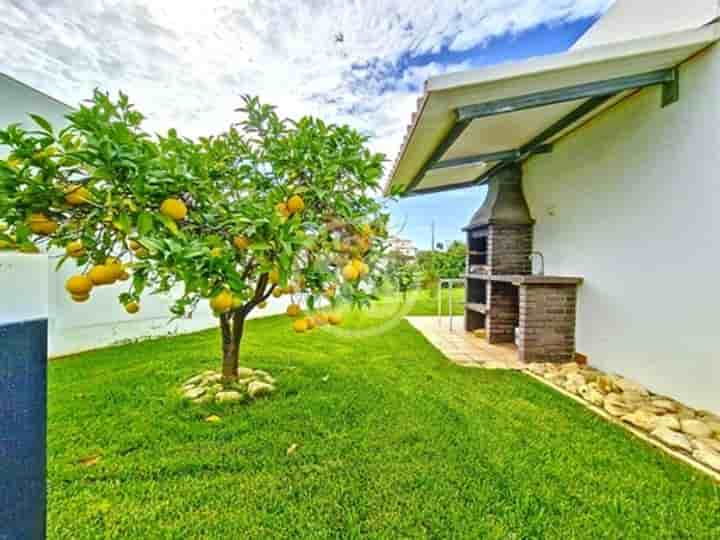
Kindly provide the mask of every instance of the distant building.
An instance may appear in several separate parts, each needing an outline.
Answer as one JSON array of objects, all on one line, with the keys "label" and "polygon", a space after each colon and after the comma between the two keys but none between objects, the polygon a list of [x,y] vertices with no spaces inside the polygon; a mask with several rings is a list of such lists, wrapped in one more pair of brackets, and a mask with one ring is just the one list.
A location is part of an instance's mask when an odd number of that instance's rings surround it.
[{"label": "distant building", "polygon": [[390,252],[398,252],[404,256],[412,259],[416,258],[418,250],[412,241],[407,239],[402,239],[398,237],[392,237],[389,239],[390,243]]}]

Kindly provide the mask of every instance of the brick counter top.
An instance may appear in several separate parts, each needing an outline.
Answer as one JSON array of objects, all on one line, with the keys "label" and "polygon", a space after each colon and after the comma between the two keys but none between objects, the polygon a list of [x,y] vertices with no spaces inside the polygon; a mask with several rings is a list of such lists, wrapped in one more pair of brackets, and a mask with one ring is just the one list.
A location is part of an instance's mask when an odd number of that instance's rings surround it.
[{"label": "brick counter top", "polygon": [[501,282],[509,282],[516,286],[525,285],[580,285],[583,281],[583,277],[538,275],[508,275],[492,274],[474,273],[463,276],[468,279],[474,279]]}]

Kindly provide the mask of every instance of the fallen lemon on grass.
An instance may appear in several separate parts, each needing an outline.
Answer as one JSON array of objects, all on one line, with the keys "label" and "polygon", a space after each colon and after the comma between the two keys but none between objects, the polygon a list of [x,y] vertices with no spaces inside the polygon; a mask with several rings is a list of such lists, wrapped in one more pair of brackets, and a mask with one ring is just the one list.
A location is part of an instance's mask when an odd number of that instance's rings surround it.
[{"label": "fallen lemon on grass", "polygon": [[135,314],[139,312],[140,308],[139,304],[135,302],[130,302],[132,303],[128,303],[125,307],[125,309],[128,314]]},{"label": "fallen lemon on grass", "polygon": [[160,211],[162,214],[176,221],[182,221],[187,215],[188,211],[184,202],[176,198],[168,198],[161,204]]},{"label": "fallen lemon on grass", "polygon": [[328,320],[331,325],[340,325],[342,322],[342,317],[340,314],[336,313],[332,313],[328,315]]},{"label": "fallen lemon on grass", "polygon": [[303,333],[307,331],[308,329],[307,321],[304,319],[299,319],[295,321],[294,321],[292,325],[294,331],[298,333]]},{"label": "fallen lemon on grass", "polygon": [[233,304],[233,298],[232,294],[228,291],[222,291],[217,295],[210,300],[210,308],[217,313],[222,313],[226,312],[232,308]]},{"label": "fallen lemon on grass", "polygon": [[324,313],[317,313],[314,317],[314,321],[316,326],[320,327],[326,325],[328,322],[328,316]]},{"label": "fallen lemon on grass", "polygon": [[33,233],[44,236],[52,234],[58,229],[59,224],[42,213],[34,213],[29,217],[28,223],[30,228]]},{"label": "fallen lemon on grass", "polygon": [[312,317],[308,317],[305,319],[306,325],[308,330],[312,330],[315,326],[315,323],[313,318]]},{"label": "fallen lemon on grass", "polygon": [[291,304],[287,307],[286,311],[287,315],[291,317],[295,317],[301,314],[301,307],[297,304]]}]

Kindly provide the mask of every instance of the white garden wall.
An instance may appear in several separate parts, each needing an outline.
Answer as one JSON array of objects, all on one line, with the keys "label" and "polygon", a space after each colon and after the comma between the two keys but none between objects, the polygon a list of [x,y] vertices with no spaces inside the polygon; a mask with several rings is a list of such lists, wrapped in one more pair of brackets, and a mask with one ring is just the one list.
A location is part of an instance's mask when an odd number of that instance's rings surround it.
[{"label": "white garden wall", "polygon": [[[204,301],[192,319],[170,322],[169,307],[172,301],[168,297],[145,295],[142,300],[140,313],[133,316],[127,315],[116,298],[126,284],[122,284],[94,289],[90,301],[82,304],[72,302],[64,289],[65,279],[77,271],[72,261],[68,261],[59,272],[54,271],[58,258],[42,255],[21,255],[0,251],[0,323],[49,316],[49,352],[52,357],[105,346],[115,343],[139,338],[195,331],[216,326],[217,322]],[[56,127],[65,125],[64,117],[71,108],[0,73],[0,126],[4,127],[11,123],[20,122],[32,129],[33,124],[28,121],[27,113],[31,112],[46,117]],[[290,301],[284,297],[280,299],[271,298],[266,310],[254,310],[251,317],[282,313]],[[0,157],[4,154],[0,146]]]},{"label": "white garden wall", "polygon": [[720,411],[720,169],[720,48],[715,47],[682,66],[680,73],[680,101],[668,107],[660,108],[660,88],[646,89],[598,117],[557,144],[552,154],[534,157],[526,166],[524,189],[535,220],[534,247],[545,254],[547,274],[585,276],[578,293],[577,350],[587,355],[591,364],[641,381],[657,392],[666,393],[695,406]]}]

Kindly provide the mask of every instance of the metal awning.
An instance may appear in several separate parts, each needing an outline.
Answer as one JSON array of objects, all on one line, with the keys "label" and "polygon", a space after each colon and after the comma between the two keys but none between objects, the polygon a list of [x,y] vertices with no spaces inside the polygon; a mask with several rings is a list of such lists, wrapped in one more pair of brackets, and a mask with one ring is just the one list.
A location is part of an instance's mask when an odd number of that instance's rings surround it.
[{"label": "metal awning", "polygon": [[536,153],[552,152],[552,143],[600,112],[639,89],[657,85],[662,89],[660,106],[669,105],[679,98],[680,85],[678,65],[720,39],[720,24],[712,24],[696,29],[584,49],[481,69],[449,74],[429,79],[386,187],[386,192],[401,188],[404,195],[428,193],[466,187],[485,182],[494,170],[508,163],[517,163]]}]

